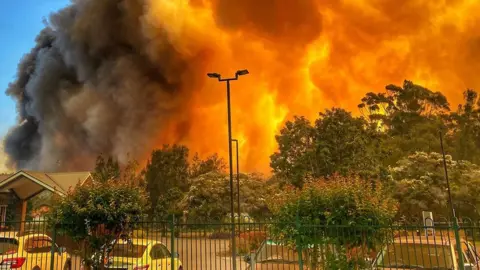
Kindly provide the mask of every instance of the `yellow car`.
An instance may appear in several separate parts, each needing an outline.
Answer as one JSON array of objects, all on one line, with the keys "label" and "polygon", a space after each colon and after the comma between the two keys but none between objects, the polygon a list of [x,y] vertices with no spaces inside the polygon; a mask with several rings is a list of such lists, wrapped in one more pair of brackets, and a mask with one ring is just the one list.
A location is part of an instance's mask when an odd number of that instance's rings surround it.
[{"label": "yellow car", "polygon": [[[106,269],[127,270],[172,270],[172,254],[165,245],[159,242],[148,239],[131,239],[129,242],[121,241],[116,243],[109,254]],[[182,264],[178,257],[178,253],[174,255],[173,265],[175,270],[183,270]]]},{"label": "yellow car", "polygon": [[0,270],[8,269],[37,270],[50,269],[52,261],[52,245],[54,248],[54,252],[53,256],[54,262],[54,269],[58,270],[65,269],[70,269],[70,259],[64,248],[60,248],[54,243],[50,237],[44,234],[27,234],[20,237],[17,232],[0,232]]}]

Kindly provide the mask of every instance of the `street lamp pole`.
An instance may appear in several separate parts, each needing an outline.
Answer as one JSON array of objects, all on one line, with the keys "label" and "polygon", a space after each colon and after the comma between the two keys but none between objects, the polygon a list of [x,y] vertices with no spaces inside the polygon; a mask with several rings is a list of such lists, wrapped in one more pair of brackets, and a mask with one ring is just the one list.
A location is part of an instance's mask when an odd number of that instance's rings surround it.
[{"label": "street lamp pole", "polygon": [[440,142],[440,143],[442,154],[443,159],[444,175],[446,182],[448,195],[448,199],[451,213],[451,217],[452,219],[456,219],[456,215],[455,210],[453,204],[451,193],[450,185],[449,180],[447,166],[446,161],[446,157],[444,149],[443,140],[443,136],[441,132],[439,132]]},{"label": "street lamp pole", "polygon": [[[446,181],[448,194],[448,198],[450,206],[451,214],[451,218],[453,222],[453,227],[455,236],[457,253],[462,254],[462,245],[460,240],[459,229],[458,220],[456,216],[455,210],[452,199],[450,186],[447,167],[446,158],[443,142],[443,136],[441,130],[439,133],[441,150],[442,152],[443,161],[444,173]],[[464,269],[465,268],[463,256],[458,256],[459,260],[460,269]]]},{"label": "street lamp pole", "polygon": [[233,139],[232,142],[235,142],[236,146],[236,166],[237,180],[237,209],[239,221],[240,224],[241,211],[240,208],[240,191],[239,172],[239,144],[237,139]]},{"label": "street lamp pole", "polygon": [[228,134],[229,156],[229,163],[230,185],[230,194],[231,200],[230,202],[232,234],[232,266],[233,270],[236,270],[236,251],[235,228],[234,205],[234,195],[233,172],[232,149],[231,121],[231,116],[230,93],[230,81],[238,80],[239,76],[245,75],[249,74],[248,70],[239,70],[235,73],[235,77],[227,78],[222,78],[219,73],[209,73],[206,75],[210,78],[218,79],[219,82],[226,82],[227,86],[227,103],[228,125]]}]

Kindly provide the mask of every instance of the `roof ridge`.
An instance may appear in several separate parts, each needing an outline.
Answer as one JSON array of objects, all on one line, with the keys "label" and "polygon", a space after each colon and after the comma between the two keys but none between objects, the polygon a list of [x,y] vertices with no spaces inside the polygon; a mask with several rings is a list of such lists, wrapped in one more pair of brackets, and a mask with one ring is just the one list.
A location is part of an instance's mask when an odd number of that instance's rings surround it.
[{"label": "roof ridge", "polygon": [[66,174],[81,173],[91,173],[91,171],[69,171],[67,172],[44,172],[47,174]]},{"label": "roof ridge", "polygon": [[48,173],[44,173],[51,181],[52,179],[52,183],[53,181],[56,185],[57,186],[63,190],[61,191],[65,191],[64,192],[66,191],[61,187],[63,186],[60,185],[51,177],[50,176]]}]

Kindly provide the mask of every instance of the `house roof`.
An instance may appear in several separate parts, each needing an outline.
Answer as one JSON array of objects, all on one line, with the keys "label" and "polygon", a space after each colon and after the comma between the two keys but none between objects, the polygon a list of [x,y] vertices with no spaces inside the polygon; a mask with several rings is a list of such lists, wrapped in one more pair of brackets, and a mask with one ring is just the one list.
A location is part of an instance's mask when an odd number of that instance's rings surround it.
[{"label": "house roof", "polygon": [[71,188],[75,187],[78,183],[83,184],[86,179],[91,176],[91,172],[63,172],[49,173],[37,172],[27,171],[27,173],[39,179],[41,179],[47,183],[51,183],[51,186],[56,188],[61,191],[66,192]]},{"label": "house roof", "polygon": [[13,174],[0,174],[0,182],[1,182],[11,176]]},{"label": "house roof", "polygon": [[51,173],[31,171],[19,171],[15,173],[7,175],[0,175],[0,192],[6,192],[11,191],[18,197],[22,199],[27,199],[39,193],[44,190],[49,190],[61,194],[65,194],[69,188],[74,187],[78,184],[82,185],[91,176],[90,172],[69,172]]}]

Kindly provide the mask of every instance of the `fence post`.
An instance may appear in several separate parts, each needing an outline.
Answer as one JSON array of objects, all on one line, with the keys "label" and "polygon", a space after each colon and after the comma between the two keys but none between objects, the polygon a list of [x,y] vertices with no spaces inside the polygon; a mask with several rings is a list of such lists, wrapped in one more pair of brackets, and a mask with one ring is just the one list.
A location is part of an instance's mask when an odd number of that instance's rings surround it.
[{"label": "fence post", "polygon": [[458,220],[455,216],[453,219],[453,227],[455,235],[456,245],[457,252],[458,256],[458,260],[459,268],[460,270],[464,270],[465,265],[464,262],[462,247],[462,244],[460,239],[459,230]]},{"label": "fence post", "polygon": [[298,211],[297,210],[296,220],[297,238],[296,243],[299,262],[299,266],[300,270],[303,270],[303,263],[302,252],[303,254],[301,243],[301,237],[300,233],[301,229],[301,225]]},{"label": "fence post", "polygon": [[57,225],[55,224],[53,225],[52,236],[51,254],[50,270],[53,270],[55,265],[55,261],[56,243],[56,233],[57,235],[56,229]]},{"label": "fence post", "polygon": [[175,270],[175,245],[174,247],[175,241],[175,217],[173,214],[170,223],[170,229],[171,235],[170,239],[171,243],[171,270]]}]

